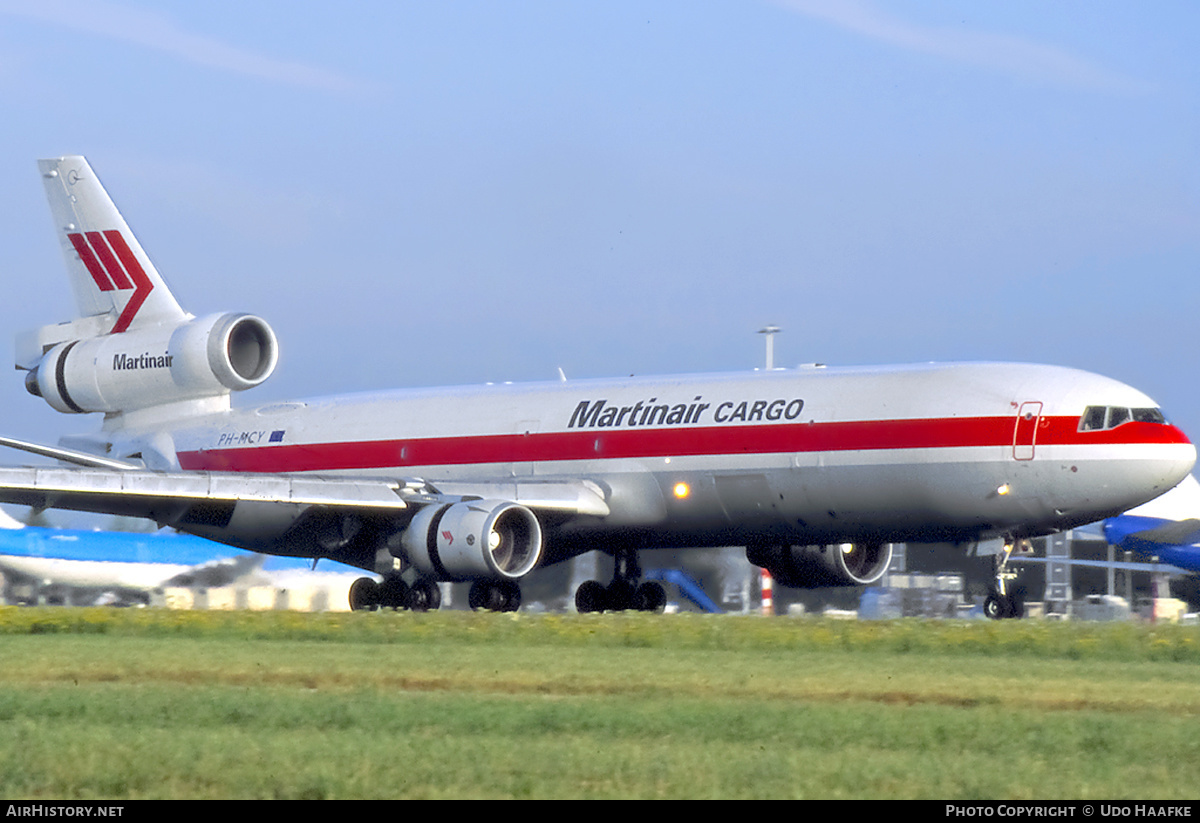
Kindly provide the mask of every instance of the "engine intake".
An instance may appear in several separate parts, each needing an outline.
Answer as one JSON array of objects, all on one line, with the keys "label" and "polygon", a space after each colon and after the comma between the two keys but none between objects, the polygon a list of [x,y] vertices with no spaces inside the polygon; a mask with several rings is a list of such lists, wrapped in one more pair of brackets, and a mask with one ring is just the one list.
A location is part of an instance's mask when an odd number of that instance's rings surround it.
[{"label": "engine intake", "polygon": [[278,360],[278,344],[273,331],[264,320],[249,314],[218,314],[196,319],[173,327],[142,329],[53,345],[26,377],[26,390],[45,399],[56,410],[69,413],[128,411],[183,400],[217,396],[258,386],[270,376]]},{"label": "engine intake", "polygon": [[412,565],[424,575],[451,581],[478,579],[516,580],[529,573],[538,563],[542,550],[542,531],[536,516],[528,509],[510,501],[494,500],[473,500],[441,505],[426,506],[417,513],[403,534],[402,547]]},{"label": "engine intake", "polygon": [[756,546],[747,548],[747,557],[751,563],[767,569],[775,580],[783,585],[798,588],[868,585],[880,579],[890,564],[892,555],[892,544],[875,542],[807,546]]}]

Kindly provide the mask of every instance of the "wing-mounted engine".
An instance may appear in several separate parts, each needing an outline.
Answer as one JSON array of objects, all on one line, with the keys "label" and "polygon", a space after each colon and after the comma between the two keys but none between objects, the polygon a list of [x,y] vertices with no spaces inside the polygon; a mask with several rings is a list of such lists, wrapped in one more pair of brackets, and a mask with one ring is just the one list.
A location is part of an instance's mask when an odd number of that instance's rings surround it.
[{"label": "wing-mounted engine", "polygon": [[414,517],[403,534],[402,545],[409,561],[422,575],[442,580],[516,580],[528,574],[537,564],[541,556],[543,544],[541,527],[535,515],[526,507],[509,501],[477,499],[424,507]]},{"label": "wing-mounted engine", "polygon": [[271,375],[279,357],[276,334],[264,320],[253,315],[232,313],[206,316],[175,325],[157,325],[82,339],[62,339],[63,331],[70,331],[74,323],[42,328],[18,344],[18,367],[29,369],[25,382],[28,391],[45,399],[54,408],[63,413],[123,412],[187,400],[222,396],[259,385]]},{"label": "wing-mounted engine", "polygon": [[767,569],[775,580],[782,585],[799,588],[868,585],[880,579],[891,562],[892,548],[890,543],[865,542],[807,546],[755,546],[747,548],[747,557],[751,563]]}]

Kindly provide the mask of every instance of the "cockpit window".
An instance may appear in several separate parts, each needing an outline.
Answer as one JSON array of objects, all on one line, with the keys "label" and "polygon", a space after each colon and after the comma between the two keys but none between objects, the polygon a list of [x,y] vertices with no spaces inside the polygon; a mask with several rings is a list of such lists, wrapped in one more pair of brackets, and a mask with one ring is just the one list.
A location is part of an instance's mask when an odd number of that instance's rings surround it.
[{"label": "cockpit window", "polygon": [[1079,431],[1094,431],[1112,429],[1130,421],[1152,423],[1165,425],[1167,421],[1161,411],[1156,408],[1137,408],[1115,407],[1089,406],[1085,410],[1080,420]]},{"label": "cockpit window", "polygon": [[1086,409],[1080,423],[1080,431],[1091,431],[1104,429],[1106,417],[1106,407],[1093,406]]}]

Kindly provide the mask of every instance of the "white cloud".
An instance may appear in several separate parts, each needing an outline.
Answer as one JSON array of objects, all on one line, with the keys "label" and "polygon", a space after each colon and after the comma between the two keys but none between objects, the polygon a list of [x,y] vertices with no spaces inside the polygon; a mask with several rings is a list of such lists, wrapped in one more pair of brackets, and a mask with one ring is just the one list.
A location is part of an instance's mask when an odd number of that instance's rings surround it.
[{"label": "white cloud", "polygon": [[0,0],[0,14],[34,20],[136,45],[171,55],[178,60],[272,82],[335,92],[355,91],[361,86],[358,82],[338,73],[298,62],[272,58],[185,30],[168,16],[155,11],[96,0]]},{"label": "white cloud", "polygon": [[1126,93],[1147,91],[1145,85],[1098,66],[1057,47],[1017,36],[974,30],[964,26],[925,26],[898,19],[861,0],[775,0],[779,6],[899,48],[943,58],[951,61],[1060,85],[1100,91]]}]

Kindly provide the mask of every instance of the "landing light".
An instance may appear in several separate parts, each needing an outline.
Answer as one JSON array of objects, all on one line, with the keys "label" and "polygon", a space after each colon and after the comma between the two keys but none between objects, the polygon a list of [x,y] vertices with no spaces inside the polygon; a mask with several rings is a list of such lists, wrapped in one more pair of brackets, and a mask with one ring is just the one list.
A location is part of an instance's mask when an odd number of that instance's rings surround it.
[{"label": "landing light", "polygon": [[690,496],[690,486],[685,482],[682,481],[675,484],[673,488],[673,493],[676,498],[682,500]]},{"label": "landing light", "polygon": [[1010,488],[1009,484],[1005,483],[1000,486],[996,489],[996,494],[1002,496],[1006,495],[1010,492]]}]

